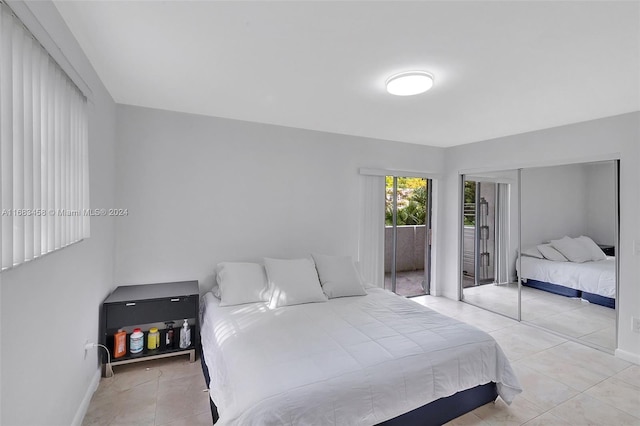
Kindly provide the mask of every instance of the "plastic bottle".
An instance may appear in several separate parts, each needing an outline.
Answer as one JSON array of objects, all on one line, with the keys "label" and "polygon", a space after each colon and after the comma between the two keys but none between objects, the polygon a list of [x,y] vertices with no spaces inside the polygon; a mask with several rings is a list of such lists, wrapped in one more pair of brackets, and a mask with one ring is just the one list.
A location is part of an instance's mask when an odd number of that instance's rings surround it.
[{"label": "plastic bottle", "polygon": [[148,330],[149,331],[147,339],[147,348],[150,350],[154,350],[159,348],[160,344],[160,337],[158,329],[159,328],[153,327]]},{"label": "plastic bottle", "polygon": [[140,328],[135,328],[133,332],[130,337],[130,352],[133,354],[141,353],[143,351],[144,341],[144,334]]},{"label": "plastic bottle", "polygon": [[172,349],[174,346],[174,331],[173,327],[174,323],[173,321],[165,322],[166,326],[165,345],[166,349]]},{"label": "plastic bottle", "polygon": [[126,355],[126,331],[121,329],[114,334],[114,358],[118,358]]},{"label": "plastic bottle", "polygon": [[181,349],[185,349],[189,347],[191,344],[191,332],[187,319],[184,319],[184,322],[180,331],[180,341],[179,345]]}]

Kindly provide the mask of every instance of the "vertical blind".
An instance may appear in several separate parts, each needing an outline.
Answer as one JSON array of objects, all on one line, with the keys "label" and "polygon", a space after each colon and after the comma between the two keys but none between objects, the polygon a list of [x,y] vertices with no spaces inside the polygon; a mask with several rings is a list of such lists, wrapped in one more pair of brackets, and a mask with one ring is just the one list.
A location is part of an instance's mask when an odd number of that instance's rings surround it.
[{"label": "vertical blind", "polygon": [[89,236],[89,202],[87,102],[84,95],[6,5],[0,1],[0,180],[1,237],[0,254],[2,271],[69,245]]},{"label": "vertical blind", "polygon": [[384,241],[385,207],[385,176],[365,175],[360,175],[360,211],[358,255],[360,270],[365,281],[380,287],[384,287]]}]

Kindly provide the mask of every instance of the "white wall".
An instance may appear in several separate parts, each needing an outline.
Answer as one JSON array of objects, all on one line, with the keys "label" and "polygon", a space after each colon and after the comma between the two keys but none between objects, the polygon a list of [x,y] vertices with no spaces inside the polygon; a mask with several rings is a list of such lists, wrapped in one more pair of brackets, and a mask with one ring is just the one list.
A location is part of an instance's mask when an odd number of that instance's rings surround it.
[{"label": "white wall", "polygon": [[587,227],[587,211],[586,174],[583,165],[576,164],[572,165],[524,169],[521,173],[522,239],[522,247],[527,247],[554,239],[561,238],[566,235],[577,237],[586,233]]},{"label": "white wall", "polygon": [[600,244],[615,245],[615,167],[613,162],[600,162],[585,165],[586,175],[586,179],[587,227],[585,235],[589,235],[593,239]]},{"label": "white wall", "polygon": [[117,206],[129,209],[129,216],[117,222],[116,284],[145,283],[192,279],[199,280],[203,291],[212,286],[214,266],[220,261],[259,261],[264,257],[297,257],[314,252],[357,255],[360,187],[359,167],[428,172],[440,172],[443,162],[443,149],[310,131],[128,106],[118,106]]},{"label": "white wall", "polygon": [[[107,218],[93,218],[91,222],[91,237],[84,241],[0,274],[1,361],[1,410],[0,425],[68,425],[81,420],[99,375],[97,351],[90,351],[85,359],[85,340],[98,341],[98,307],[112,288],[114,236],[115,232],[114,220]],[[104,88],[52,3],[48,2],[29,2],[28,6],[92,89],[93,95],[89,110],[89,137],[91,208],[113,207],[115,180],[115,104]]]},{"label": "white wall", "polygon": [[568,235],[574,237],[585,234],[600,244],[615,244],[615,200],[614,161],[522,169],[522,245],[526,247]]},{"label": "white wall", "polygon": [[634,240],[640,240],[640,223],[637,219],[640,192],[638,188],[640,159],[640,112],[612,117],[450,148],[445,153],[447,175],[443,183],[441,209],[450,213],[442,216],[439,244],[440,250],[439,262],[440,280],[444,285],[444,295],[453,298],[458,298],[459,239],[450,237],[458,234],[459,205],[458,201],[459,181],[458,174],[462,171],[546,166],[591,161],[619,157],[621,161],[620,172],[620,242],[618,256],[620,260],[619,323],[618,335],[619,349],[617,354],[640,363],[640,335],[631,331],[631,316],[640,316],[640,288],[638,281],[640,261],[633,251]]}]

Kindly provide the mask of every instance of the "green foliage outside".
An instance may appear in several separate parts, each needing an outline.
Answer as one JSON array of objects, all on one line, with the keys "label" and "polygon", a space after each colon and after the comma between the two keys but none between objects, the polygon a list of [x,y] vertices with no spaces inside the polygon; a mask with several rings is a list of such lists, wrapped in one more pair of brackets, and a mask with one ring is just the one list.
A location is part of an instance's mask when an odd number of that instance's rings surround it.
[{"label": "green foliage outside", "polygon": [[[465,181],[464,186],[464,225],[471,226],[475,226],[475,218],[476,186],[476,181]],[[473,206],[473,209],[472,209],[468,206]]]},{"label": "green foliage outside", "polygon": [[[413,178],[397,177],[398,197],[397,225],[424,225],[426,222],[426,211],[427,195],[426,180],[422,178]],[[393,223],[393,178],[387,175],[386,180],[386,208],[385,223],[390,227]]]}]

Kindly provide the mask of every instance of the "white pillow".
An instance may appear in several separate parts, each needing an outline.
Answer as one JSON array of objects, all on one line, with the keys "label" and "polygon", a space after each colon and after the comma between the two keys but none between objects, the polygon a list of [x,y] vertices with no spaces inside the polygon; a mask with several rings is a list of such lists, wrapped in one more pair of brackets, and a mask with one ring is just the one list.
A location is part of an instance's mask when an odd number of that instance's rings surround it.
[{"label": "white pillow", "polygon": [[316,302],[324,302],[328,300],[321,287],[316,269],[312,260],[308,258],[296,259],[279,259],[265,258],[264,261],[267,274],[271,297],[269,305],[271,309],[284,306]]},{"label": "white pillow", "polygon": [[584,245],[570,237],[566,236],[558,240],[551,240],[550,244],[570,261],[577,263],[582,263],[591,260],[591,253]]},{"label": "white pillow", "polygon": [[363,287],[361,279],[351,258],[347,256],[330,256],[318,254],[312,254],[319,277],[323,292],[331,299],[332,298],[351,296],[362,296],[367,294]]},{"label": "white pillow", "polygon": [[522,250],[522,255],[525,256],[533,257],[535,258],[542,259],[545,257],[540,252],[537,247],[533,246],[527,248]]},{"label": "white pillow", "polygon": [[268,285],[265,269],[261,264],[254,263],[224,262],[217,265],[217,275],[216,279],[219,289],[220,306],[228,306],[258,302],[264,302],[269,300]]},{"label": "white pillow", "polygon": [[606,255],[603,251],[590,237],[584,236],[579,237],[574,239],[580,243],[587,249],[591,256],[591,260],[595,261],[604,260],[608,257]]},{"label": "white pillow", "polygon": [[536,246],[540,252],[546,259],[556,261],[562,262],[566,262],[568,260],[562,254],[549,244],[542,244]]}]

